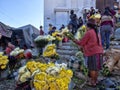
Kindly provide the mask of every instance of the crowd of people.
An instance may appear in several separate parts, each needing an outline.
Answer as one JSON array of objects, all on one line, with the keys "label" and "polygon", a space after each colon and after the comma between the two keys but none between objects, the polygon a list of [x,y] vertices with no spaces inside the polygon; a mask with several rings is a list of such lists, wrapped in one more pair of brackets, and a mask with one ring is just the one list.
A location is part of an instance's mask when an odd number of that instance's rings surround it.
[{"label": "crowd of people", "polygon": [[[105,48],[106,50],[110,48],[110,37],[113,32],[114,32],[116,20],[115,16],[116,12],[108,7],[107,6],[104,10],[104,12],[102,12],[98,10],[97,11],[92,7],[91,6],[90,10],[85,9],[83,13],[83,16],[78,17],[74,12],[74,10],[71,10],[70,13],[70,22],[68,24],[68,28],[70,32],[74,35],[78,32],[77,31],[82,25],[86,25],[87,29],[86,33],[85,34],[82,39],[78,40],[74,40],[73,42],[80,46],[83,50],[84,55],[87,60],[87,67],[89,71],[89,83],[87,84],[94,86],[98,83],[97,78],[98,78],[99,70],[101,70],[103,62],[103,53]],[[53,35],[51,34],[57,30],[56,27],[51,24],[49,24],[49,29],[48,34]],[[61,30],[60,31],[66,27],[63,24],[59,30]]]},{"label": "crowd of people", "polygon": [[[94,19],[95,19],[96,24],[99,32],[100,32],[101,37],[102,45],[105,49],[109,49],[110,45],[110,37],[113,33],[115,29],[116,18],[115,17],[116,12],[108,7],[107,6],[104,10],[104,12],[102,12],[98,10],[96,10],[92,7],[91,6],[90,10],[84,9],[83,14],[83,16],[80,16],[78,19],[78,17],[74,12],[74,10],[71,10],[70,13],[70,20],[67,26],[69,29],[70,32],[74,35],[76,34],[79,29],[82,25],[86,25],[89,19],[93,18]],[[60,29],[57,29],[55,25],[54,27],[51,23],[50,25],[49,23],[48,34],[53,35],[51,34],[57,30],[59,30],[61,32],[66,26],[64,25],[61,26]],[[42,27],[41,25],[40,27],[40,35],[44,35],[44,30],[41,29]]]},{"label": "crowd of people", "polygon": [[[115,23],[116,19],[115,18],[115,14],[114,10],[113,10],[108,7],[105,8],[104,12],[100,12],[98,9],[97,11],[92,7],[91,6],[90,10],[85,9],[83,13],[83,16],[78,17],[74,12],[74,10],[71,10],[70,13],[70,21],[67,26],[70,32],[74,35],[76,34],[78,30],[82,25],[86,25],[87,29],[85,35],[81,38],[83,39],[77,40],[72,41],[75,43],[83,49],[83,53],[85,57],[86,60],[87,58],[87,67],[89,71],[89,85],[96,86],[97,82],[97,78],[98,78],[99,71],[102,67],[103,60],[102,60],[104,49],[109,49],[110,47],[110,36],[113,32],[115,28]],[[8,41],[5,51],[6,54],[9,55],[11,51],[16,47],[9,42]],[[53,35],[51,34],[57,30],[57,28],[51,24],[49,24],[48,34]],[[40,26],[40,35],[44,35],[45,34],[42,26]],[[66,26],[64,25],[62,25],[59,30],[60,33]],[[41,51],[42,53],[42,48]]]},{"label": "crowd of people", "polygon": [[[98,83],[98,74],[100,69],[101,71],[103,62],[103,57],[104,49],[109,49],[110,47],[110,36],[114,29],[115,19],[114,14],[115,16],[115,14],[114,10],[112,10],[108,7],[106,7],[103,13],[97,12],[96,12],[92,7],[90,12],[85,14],[84,12],[84,22],[86,23],[87,31],[81,40],[74,40],[74,42],[83,48],[83,52],[87,60],[87,67],[89,71],[89,79],[90,77],[88,84],[94,86]],[[99,17],[95,17],[95,15],[98,15],[98,13],[100,17]],[[99,18],[99,22],[98,19],[98,18]],[[85,11],[86,13],[86,10]]]}]

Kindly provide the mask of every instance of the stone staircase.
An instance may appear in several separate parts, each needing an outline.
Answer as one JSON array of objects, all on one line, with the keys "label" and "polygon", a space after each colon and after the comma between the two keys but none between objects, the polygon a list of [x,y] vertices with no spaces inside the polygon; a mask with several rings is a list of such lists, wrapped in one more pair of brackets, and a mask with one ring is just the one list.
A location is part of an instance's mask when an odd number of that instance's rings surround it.
[{"label": "stone staircase", "polygon": [[60,59],[63,60],[68,59],[72,57],[75,57],[76,52],[78,51],[77,47],[76,47],[72,45],[72,41],[70,41],[68,42],[62,43],[62,46],[59,46],[58,50],[57,48],[57,53],[60,55]]}]

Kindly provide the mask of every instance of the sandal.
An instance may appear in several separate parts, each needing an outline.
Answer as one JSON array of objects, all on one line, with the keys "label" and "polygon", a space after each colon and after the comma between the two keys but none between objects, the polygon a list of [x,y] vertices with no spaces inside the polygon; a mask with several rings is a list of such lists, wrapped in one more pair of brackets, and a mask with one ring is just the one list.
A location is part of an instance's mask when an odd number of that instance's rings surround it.
[{"label": "sandal", "polygon": [[97,83],[94,83],[89,81],[88,83],[87,81],[87,85],[93,87],[95,87]]},{"label": "sandal", "polygon": [[92,87],[96,87],[96,84],[87,83],[88,86]]}]

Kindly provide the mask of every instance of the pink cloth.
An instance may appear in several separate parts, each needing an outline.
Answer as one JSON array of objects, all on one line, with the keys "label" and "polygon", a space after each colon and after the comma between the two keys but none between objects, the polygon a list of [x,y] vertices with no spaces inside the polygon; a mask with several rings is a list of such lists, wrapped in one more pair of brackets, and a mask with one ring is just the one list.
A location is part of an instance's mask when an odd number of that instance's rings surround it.
[{"label": "pink cloth", "polygon": [[84,54],[86,55],[84,56],[89,56],[100,53],[103,53],[103,48],[101,44],[101,39],[99,34],[99,40],[100,44],[98,45],[96,34],[94,30],[92,29],[93,30],[88,30],[84,36],[80,41],[75,41],[78,45],[82,46]]}]

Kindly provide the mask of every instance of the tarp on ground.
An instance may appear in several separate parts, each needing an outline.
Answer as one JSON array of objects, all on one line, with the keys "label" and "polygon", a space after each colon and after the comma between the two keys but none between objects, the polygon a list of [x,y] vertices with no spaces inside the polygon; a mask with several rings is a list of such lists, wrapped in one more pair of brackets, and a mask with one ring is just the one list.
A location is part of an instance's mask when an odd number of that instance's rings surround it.
[{"label": "tarp on ground", "polygon": [[28,25],[18,28],[23,30],[23,33],[26,45],[28,46],[26,47],[34,46],[34,40],[39,34],[39,30],[33,26],[29,24],[30,25]]},{"label": "tarp on ground", "polygon": [[120,28],[119,28],[115,30],[115,36],[114,34],[115,40],[120,40]]},{"label": "tarp on ground", "polygon": [[4,36],[10,38],[11,38],[12,33],[12,29],[11,31],[12,27],[6,25],[1,22],[0,23],[0,33]]}]

